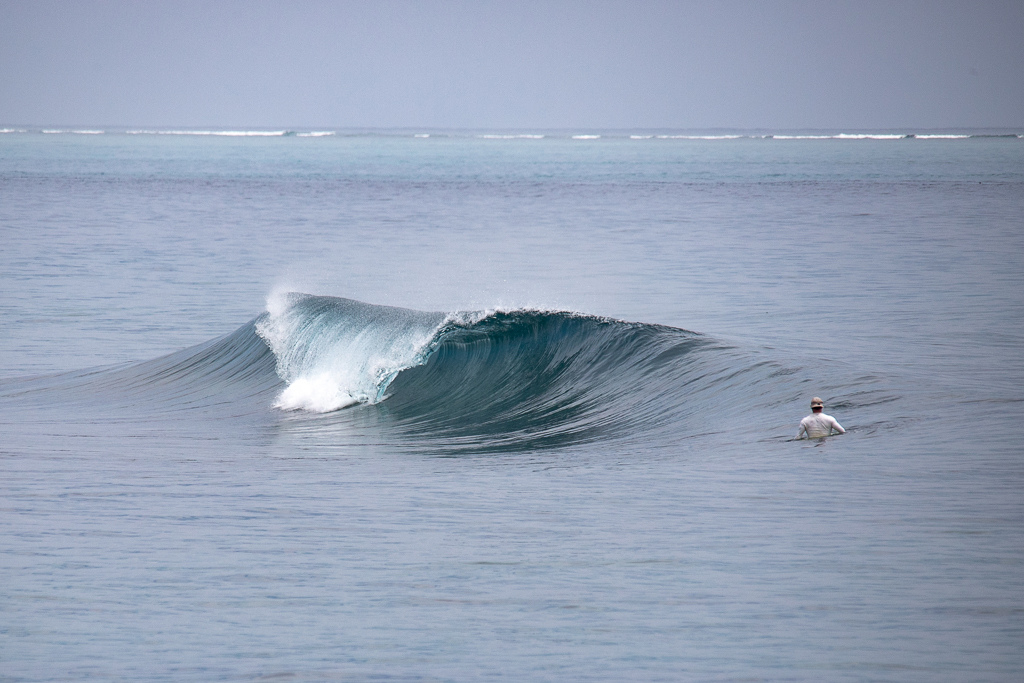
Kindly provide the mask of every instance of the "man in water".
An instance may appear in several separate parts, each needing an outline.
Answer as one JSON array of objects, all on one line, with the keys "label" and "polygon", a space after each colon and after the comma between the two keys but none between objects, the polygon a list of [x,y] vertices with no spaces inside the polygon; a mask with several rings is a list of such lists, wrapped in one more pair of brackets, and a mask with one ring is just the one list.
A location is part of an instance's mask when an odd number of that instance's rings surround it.
[{"label": "man in water", "polygon": [[797,439],[827,437],[834,433],[841,434],[845,433],[844,428],[831,416],[823,412],[824,404],[820,398],[814,397],[811,401],[812,414],[806,417],[801,421]]}]

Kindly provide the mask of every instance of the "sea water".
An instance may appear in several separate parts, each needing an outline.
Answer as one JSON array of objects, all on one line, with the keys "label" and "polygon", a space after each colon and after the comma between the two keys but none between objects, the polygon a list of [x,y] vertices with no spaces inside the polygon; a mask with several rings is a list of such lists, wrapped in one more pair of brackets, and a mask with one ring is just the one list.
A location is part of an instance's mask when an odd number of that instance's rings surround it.
[{"label": "sea water", "polygon": [[[1011,681],[1024,667],[1024,139],[975,131],[690,132],[662,131],[59,131],[8,129],[0,137],[0,674],[4,680],[786,680]],[[815,394],[848,432],[822,441],[792,441]]]}]

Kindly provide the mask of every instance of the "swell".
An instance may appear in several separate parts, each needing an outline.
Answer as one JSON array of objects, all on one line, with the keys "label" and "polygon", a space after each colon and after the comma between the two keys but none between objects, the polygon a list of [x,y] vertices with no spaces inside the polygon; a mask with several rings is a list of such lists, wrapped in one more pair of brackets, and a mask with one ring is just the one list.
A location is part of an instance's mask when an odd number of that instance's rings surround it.
[{"label": "swell", "polygon": [[[762,434],[773,426],[780,405],[800,400],[810,388],[802,372],[759,354],[681,329],[560,311],[517,310],[447,314],[377,306],[340,298],[290,294],[271,302],[266,312],[226,336],[147,362],[31,379],[0,381],[0,399],[6,407],[56,406],[71,413],[117,419],[234,420],[247,416],[272,429],[316,434],[343,443],[357,433],[365,443],[408,445],[451,452],[522,450],[607,441],[675,444],[686,438],[720,432]],[[878,399],[872,378],[863,378],[835,389],[857,401]]]},{"label": "swell", "polygon": [[258,317],[229,334],[152,360],[109,367],[87,369],[53,375],[3,380],[0,384],[0,396],[6,407],[70,409],[76,414],[93,417],[98,413],[113,416],[155,416],[195,413],[212,416],[218,413],[233,415],[263,411],[284,383],[276,376],[274,355],[254,330]]}]

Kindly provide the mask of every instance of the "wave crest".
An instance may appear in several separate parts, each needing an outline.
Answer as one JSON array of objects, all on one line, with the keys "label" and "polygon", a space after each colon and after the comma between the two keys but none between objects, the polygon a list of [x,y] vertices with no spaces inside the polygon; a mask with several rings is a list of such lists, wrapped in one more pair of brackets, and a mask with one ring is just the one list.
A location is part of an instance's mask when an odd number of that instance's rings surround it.
[{"label": "wave crest", "polygon": [[277,360],[277,373],[288,385],[274,405],[285,410],[305,409],[314,412],[330,412],[358,403],[375,403],[381,400],[390,381],[401,370],[423,362],[423,352],[444,319],[444,315],[368,304],[346,299],[290,293],[271,298],[266,315],[257,322],[256,331],[272,350]]},{"label": "wave crest", "polygon": [[356,404],[380,404],[378,415],[401,433],[458,447],[549,446],[650,431],[676,421],[698,406],[685,399],[725,368],[694,370],[694,351],[714,345],[707,337],[684,330],[569,312],[519,309],[444,314],[373,305],[345,299],[292,293],[273,299],[255,328],[277,357],[277,372],[287,385],[274,404],[278,409],[327,414]]}]

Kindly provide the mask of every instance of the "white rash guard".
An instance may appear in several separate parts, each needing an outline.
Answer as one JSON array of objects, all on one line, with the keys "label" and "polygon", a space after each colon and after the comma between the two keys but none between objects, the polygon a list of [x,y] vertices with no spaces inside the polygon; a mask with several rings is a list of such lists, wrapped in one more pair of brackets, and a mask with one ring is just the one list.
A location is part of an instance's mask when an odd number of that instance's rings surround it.
[{"label": "white rash guard", "polygon": [[801,421],[797,439],[805,438],[819,438],[829,436],[834,432],[840,434],[846,433],[844,429],[833,417],[822,412],[817,414],[813,413],[806,417]]}]

